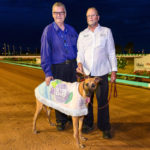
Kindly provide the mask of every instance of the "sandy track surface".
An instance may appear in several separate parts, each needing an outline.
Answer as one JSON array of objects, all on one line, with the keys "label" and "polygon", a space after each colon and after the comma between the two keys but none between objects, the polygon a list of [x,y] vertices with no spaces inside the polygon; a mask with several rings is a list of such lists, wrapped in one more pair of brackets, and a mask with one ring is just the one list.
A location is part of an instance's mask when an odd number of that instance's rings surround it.
[{"label": "sandy track surface", "polygon": [[[62,132],[58,132],[55,127],[51,127],[48,123],[45,112],[41,113],[37,122],[37,129],[41,132],[36,135],[32,133],[32,121],[35,110],[35,105],[34,88],[44,80],[44,73],[40,70],[24,67],[19,66],[0,63],[0,150],[77,150],[72,134],[72,125],[67,124],[66,130]],[[146,89],[122,85],[117,85],[118,93],[118,98],[111,98],[110,107],[110,114],[112,126],[113,139],[107,140],[102,139],[102,133],[97,129],[96,124],[97,105],[95,98],[94,106],[95,122],[94,127],[95,125],[94,131],[84,136],[88,137],[88,141],[84,142],[86,146],[85,150],[146,150],[150,149],[150,90]],[[53,110],[52,113],[52,121],[55,122],[55,115]]]}]

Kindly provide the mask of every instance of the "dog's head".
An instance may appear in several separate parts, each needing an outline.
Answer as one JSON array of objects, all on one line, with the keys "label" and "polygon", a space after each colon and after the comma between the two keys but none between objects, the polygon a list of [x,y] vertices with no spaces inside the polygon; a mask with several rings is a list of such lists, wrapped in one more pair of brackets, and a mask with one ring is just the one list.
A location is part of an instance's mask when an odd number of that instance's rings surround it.
[{"label": "dog's head", "polygon": [[86,78],[83,82],[83,88],[85,95],[83,96],[87,97],[91,97],[91,96],[96,89],[97,88],[97,84],[101,81],[99,80],[103,80],[102,79],[98,77],[93,77],[95,78]]}]

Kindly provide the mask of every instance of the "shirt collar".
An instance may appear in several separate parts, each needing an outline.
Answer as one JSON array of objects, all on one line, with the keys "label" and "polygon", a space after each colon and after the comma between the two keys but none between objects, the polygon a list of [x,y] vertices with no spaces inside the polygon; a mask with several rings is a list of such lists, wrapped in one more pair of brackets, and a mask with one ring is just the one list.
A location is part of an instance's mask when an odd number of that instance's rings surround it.
[{"label": "shirt collar", "polygon": [[99,30],[101,27],[99,23],[98,25],[95,29],[95,31]]},{"label": "shirt collar", "polygon": [[56,31],[58,32],[62,32],[67,33],[67,28],[65,24],[64,23],[65,28],[64,31],[61,30],[58,25],[54,22],[53,21],[53,26]]},{"label": "shirt collar", "polygon": [[[99,23],[98,25],[95,29],[94,32],[97,32],[101,27],[101,25]],[[90,32],[93,32],[88,28],[86,29]]]}]

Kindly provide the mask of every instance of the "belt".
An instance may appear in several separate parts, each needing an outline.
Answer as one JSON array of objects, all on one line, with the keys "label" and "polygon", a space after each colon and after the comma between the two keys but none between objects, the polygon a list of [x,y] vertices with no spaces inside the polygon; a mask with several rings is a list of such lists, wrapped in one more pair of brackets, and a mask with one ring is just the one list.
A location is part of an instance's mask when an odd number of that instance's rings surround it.
[{"label": "belt", "polygon": [[58,65],[61,64],[59,65],[64,64],[70,64],[77,61],[75,60],[77,59],[73,59],[71,60],[68,59],[63,62],[58,64]]}]

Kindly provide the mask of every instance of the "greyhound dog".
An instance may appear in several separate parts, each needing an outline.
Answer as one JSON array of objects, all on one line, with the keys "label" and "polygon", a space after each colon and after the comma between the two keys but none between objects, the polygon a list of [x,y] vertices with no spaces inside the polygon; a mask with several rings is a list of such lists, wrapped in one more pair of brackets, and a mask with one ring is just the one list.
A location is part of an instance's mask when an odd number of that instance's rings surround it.
[{"label": "greyhound dog", "polygon": [[[84,115],[76,114],[77,115],[68,114],[72,116],[73,128],[73,135],[75,139],[76,143],[79,148],[84,148],[85,146],[79,141],[81,140],[85,140],[87,139],[82,136],[82,127],[84,116],[85,115],[88,113],[87,108],[88,104],[90,100],[90,98],[92,94],[96,89],[97,88],[97,84],[99,83],[101,79],[97,77],[93,78],[88,77],[83,81],[78,83],[77,89],[76,89],[81,97],[82,97],[82,104],[84,104],[86,109],[86,113]],[[46,111],[46,115],[47,114],[50,125],[55,125],[51,122],[50,118],[50,114],[51,108],[57,109],[57,107],[52,107],[51,105],[47,105],[47,103],[43,103],[40,101],[39,100],[37,95],[36,97],[36,109],[33,120],[33,131],[36,135],[37,132],[36,127],[36,121],[38,116],[42,109],[43,107]],[[80,100],[76,99],[75,98],[75,103],[76,103]],[[69,84],[73,84],[75,83],[71,83]],[[60,110],[59,110],[57,111],[62,111]],[[81,112],[80,109],[79,112]],[[57,93],[58,95],[58,92]]]}]

